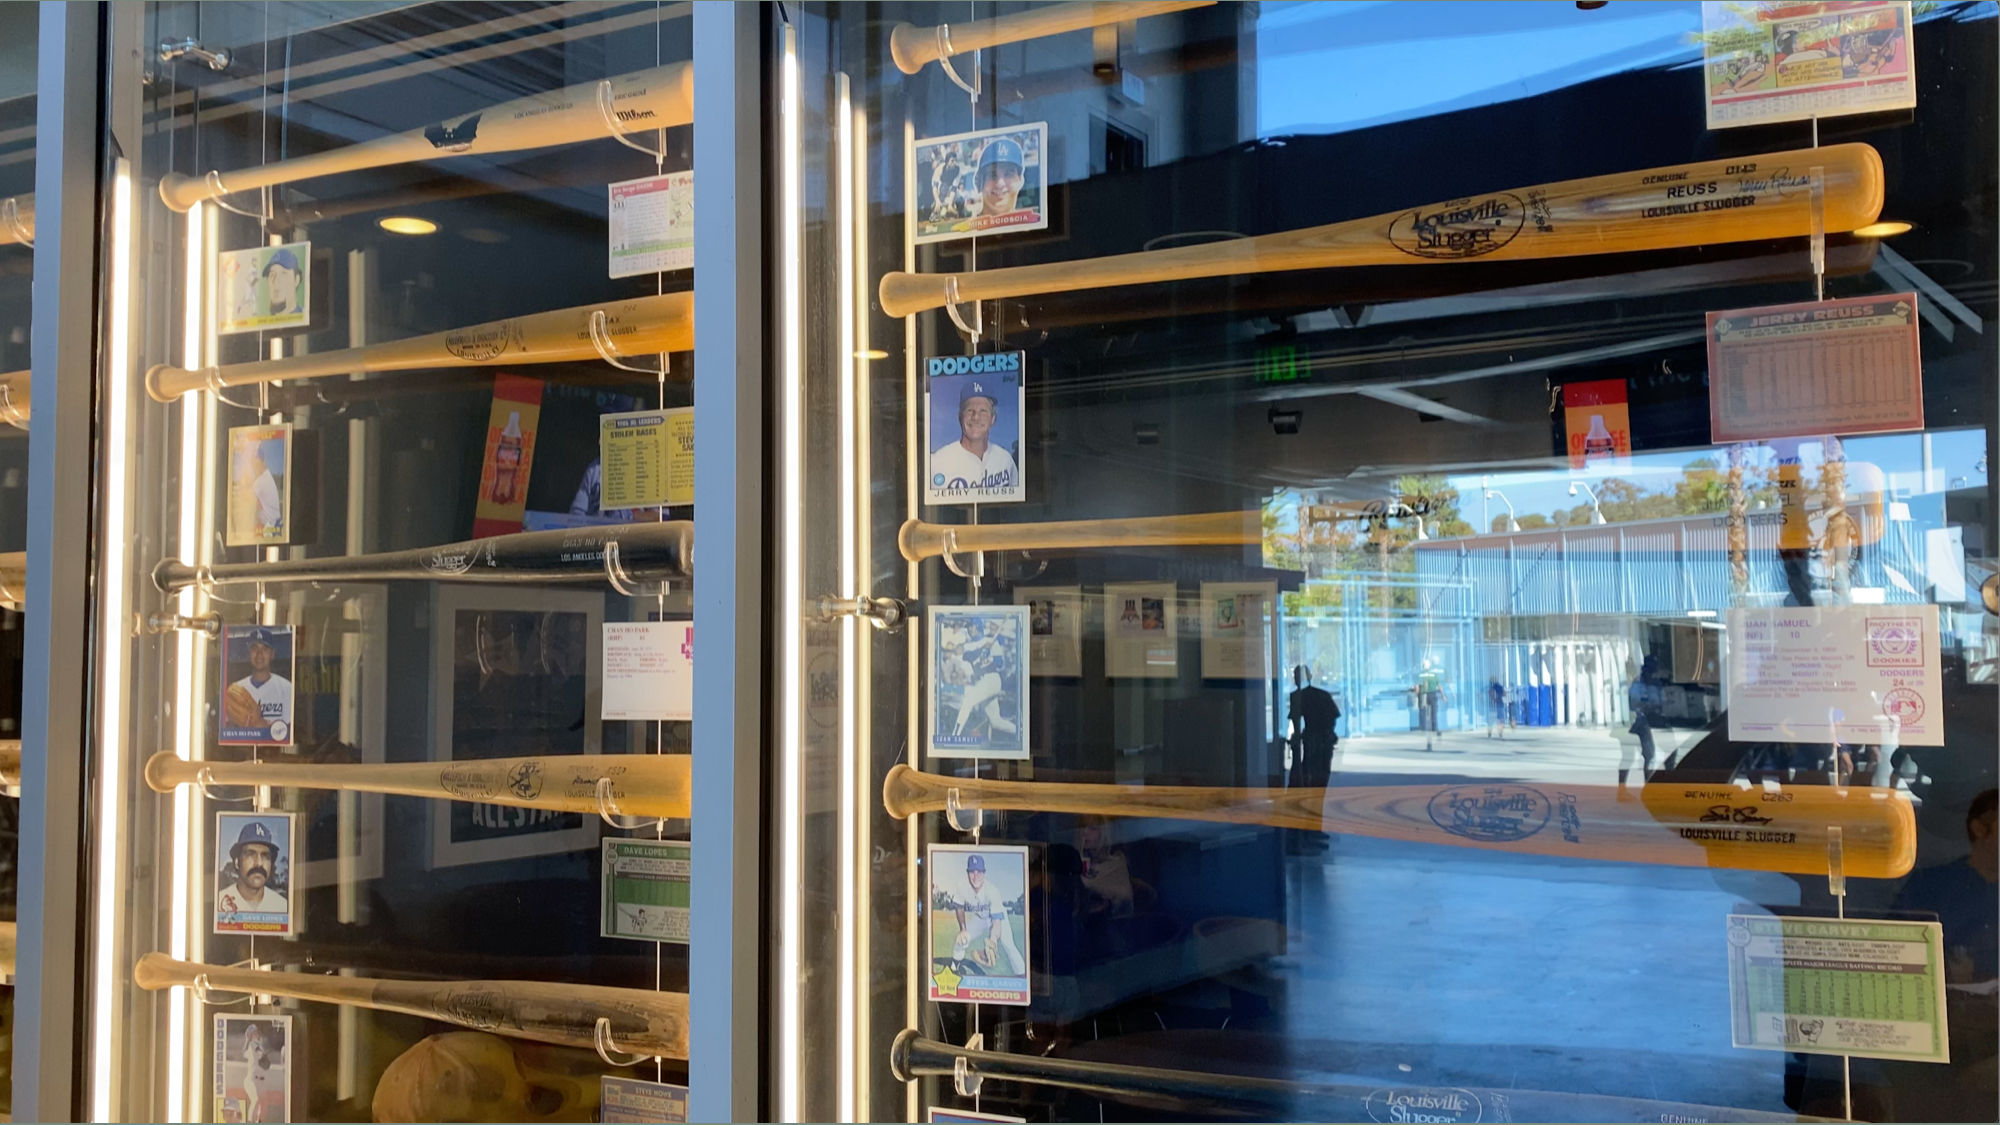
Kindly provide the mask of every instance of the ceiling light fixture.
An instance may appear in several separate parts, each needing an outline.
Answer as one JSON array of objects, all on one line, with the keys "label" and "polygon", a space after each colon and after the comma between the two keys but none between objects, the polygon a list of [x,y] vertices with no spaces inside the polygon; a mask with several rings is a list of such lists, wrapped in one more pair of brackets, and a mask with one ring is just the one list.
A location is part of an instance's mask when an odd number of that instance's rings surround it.
[{"label": "ceiling light fixture", "polygon": [[416,236],[435,233],[438,229],[438,225],[431,221],[411,216],[392,216],[379,219],[378,224],[382,229],[391,233]]},{"label": "ceiling light fixture", "polygon": [[1869,224],[1856,229],[1851,233],[1859,237],[1884,238],[1902,234],[1912,229],[1912,223],[1900,221],[1886,220]]}]

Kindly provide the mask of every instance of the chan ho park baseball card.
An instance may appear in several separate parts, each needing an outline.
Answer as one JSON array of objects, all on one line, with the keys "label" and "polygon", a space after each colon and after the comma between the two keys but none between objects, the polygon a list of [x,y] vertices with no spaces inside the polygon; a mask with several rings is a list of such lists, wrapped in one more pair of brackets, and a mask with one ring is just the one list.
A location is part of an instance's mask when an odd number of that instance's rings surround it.
[{"label": "chan ho park baseball card", "polygon": [[932,757],[1028,759],[1029,605],[995,605],[991,606],[933,606],[928,609],[930,682],[928,752]]},{"label": "chan ho park baseball card", "polygon": [[1028,850],[1026,846],[931,844],[926,853],[929,953],[929,999],[941,1002],[1027,1006],[1030,1002],[1028,888]]},{"label": "chan ho park baseball card", "polygon": [[1025,353],[1019,350],[966,356],[930,356],[926,361],[926,429],[925,502],[933,506],[1025,501],[1026,493],[1021,461],[1025,413]]},{"label": "chan ho park baseball card", "polygon": [[224,745],[293,745],[295,629],[288,625],[226,625],[219,648],[222,669],[217,742]]}]

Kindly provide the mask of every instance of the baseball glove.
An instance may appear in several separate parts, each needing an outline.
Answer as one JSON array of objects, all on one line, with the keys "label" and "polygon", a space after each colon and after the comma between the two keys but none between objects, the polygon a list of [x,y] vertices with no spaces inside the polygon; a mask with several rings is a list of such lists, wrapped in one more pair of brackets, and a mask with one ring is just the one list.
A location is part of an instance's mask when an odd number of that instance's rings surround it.
[{"label": "baseball glove", "polygon": [[236,728],[255,727],[263,725],[261,709],[247,687],[238,683],[229,686],[224,693],[224,709],[227,725]]},{"label": "baseball glove", "polygon": [[983,944],[973,952],[973,959],[983,968],[990,969],[997,963],[998,955],[998,945],[997,934],[989,934]]}]

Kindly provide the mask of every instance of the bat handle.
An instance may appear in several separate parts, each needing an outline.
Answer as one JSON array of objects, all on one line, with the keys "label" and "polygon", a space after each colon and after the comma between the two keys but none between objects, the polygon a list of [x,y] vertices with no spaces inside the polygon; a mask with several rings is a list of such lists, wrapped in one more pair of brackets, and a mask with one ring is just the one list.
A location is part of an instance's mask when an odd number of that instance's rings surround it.
[{"label": "bat handle", "polygon": [[897,539],[899,551],[907,561],[918,562],[938,554],[943,550],[943,530],[937,526],[915,519],[908,519],[899,529]]},{"label": "bat handle", "polygon": [[943,807],[942,801],[925,775],[902,762],[890,767],[883,782],[883,802],[885,810],[895,819],[906,819],[913,815]]},{"label": "bat handle", "polygon": [[878,288],[878,297],[885,314],[894,317],[905,317],[920,312],[943,307],[951,301],[953,288],[959,284],[958,274],[922,274],[891,270],[883,275]]},{"label": "bat handle", "polygon": [[895,65],[903,74],[916,75],[929,62],[941,58],[940,31],[942,26],[921,28],[903,21],[894,26],[890,36],[890,54]]},{"label": "bat handle", "polygon": [[173,173],[169,173],[161,178],[158,190],[162,200],[169,209],[178,213],[185,213],[198,203],[210,196],[209,187],[205,180]]},{"label": "bat handle", "polygon": [[181,784],[196,780],[198,766],[180,757],[172,751],[159,751],[149,758],[144,769],[144,778],[149,788],[158,793],[170,793]]},{"label": "bat handle", "polygon": [[213,368],[196,371],[164,364],[155,364],[147,370],[144,382],[148,395],[159,403],[171,403],[186,393],[209,385],[217,370]]},{"label": "bat handle", "polygon": [[163,953],[149,952],[141,957],[134,968],[133,975],[134,983],[147,991],[156,991],[174,986],[192,983],[196,976],[186,963],[178,961]]},{"label": "bat handle", "polygon": [[198,569],[175,559],[168,558],[158,563],[153,572],[153,581],[157,589],[166,593],[172,593],[195,583],[198,579]]}]

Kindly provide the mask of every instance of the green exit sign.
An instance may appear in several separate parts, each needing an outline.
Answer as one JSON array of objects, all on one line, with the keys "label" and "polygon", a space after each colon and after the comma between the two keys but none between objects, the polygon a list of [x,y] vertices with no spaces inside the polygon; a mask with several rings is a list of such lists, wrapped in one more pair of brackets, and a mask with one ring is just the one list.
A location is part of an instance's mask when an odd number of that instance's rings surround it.
[{"label": "green exit sign", "polygon": [[1299,366],[1299,350],[1297,344],[1282,344],[1259,349],[1256,359],[1255,378],[1260,383],[1288,383],[1303,380],[1306,372]]}]

